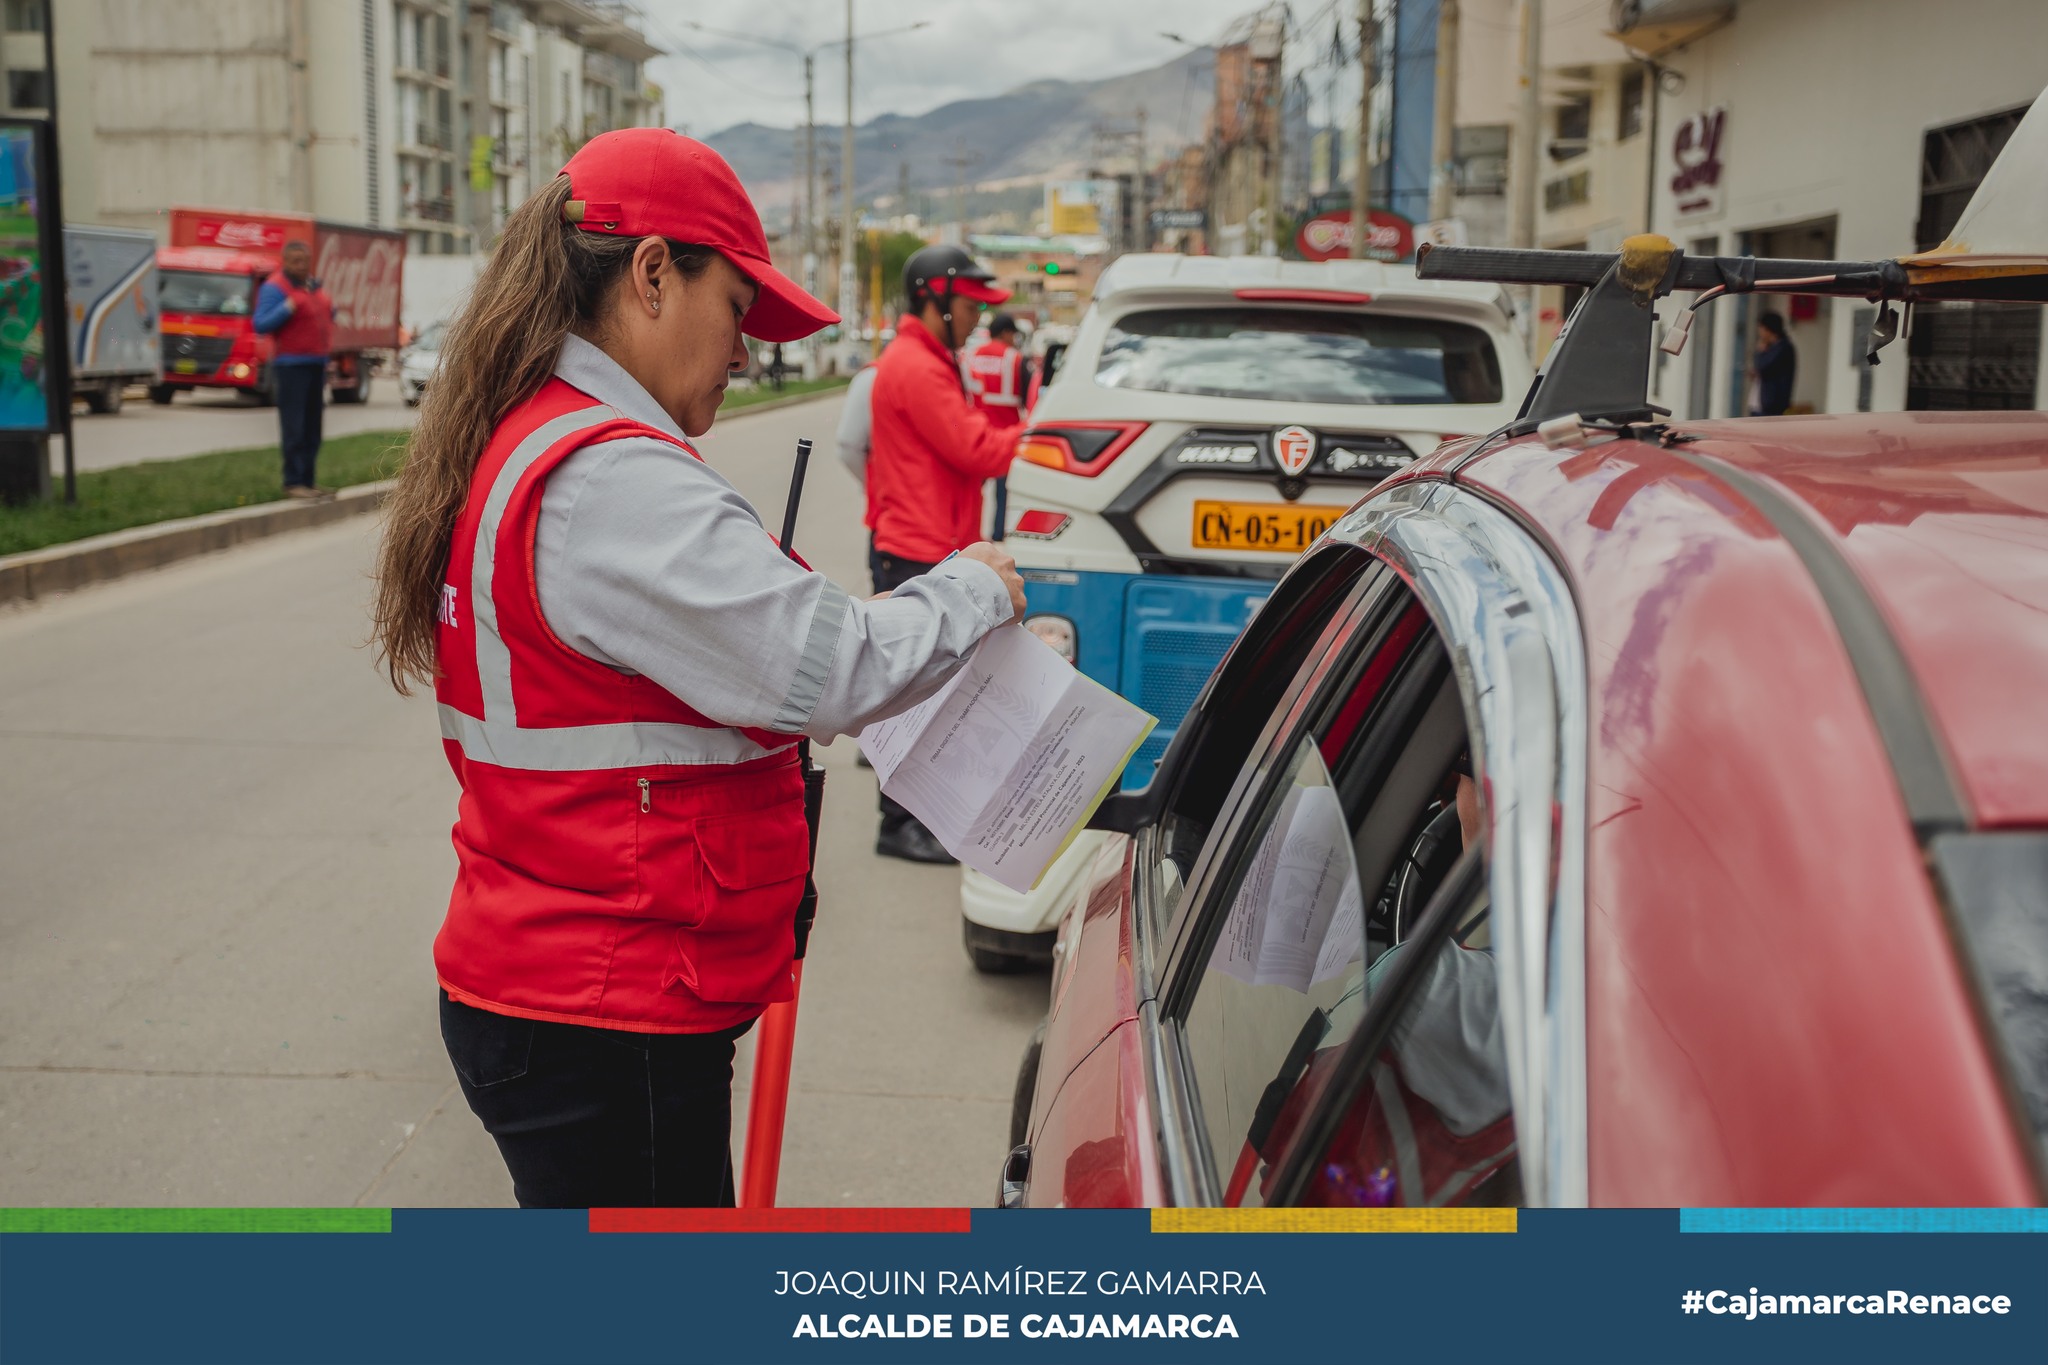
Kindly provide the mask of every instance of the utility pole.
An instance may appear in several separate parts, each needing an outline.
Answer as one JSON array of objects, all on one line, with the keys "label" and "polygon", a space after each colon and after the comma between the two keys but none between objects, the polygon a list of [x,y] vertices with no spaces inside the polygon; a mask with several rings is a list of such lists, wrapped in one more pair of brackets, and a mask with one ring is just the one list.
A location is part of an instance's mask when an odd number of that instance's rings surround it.
[{"label": "utility pole", "polygon": [[816,295],[818,259],[816,230],[817,222],[817,180],[814,91],[815,51],[804,53],[805,112],[804,161],[805,173],[804,202],[804,220],[802,240],[804,286],[807,292]]},{"label": "utility pole", "polygon": [[1134,249],[1141,252],[1149,251],[1152,243],[1150,225],[1149,165],[1146,132],[1146,111],[1141,104],[1136,110],[1137,170],[1134,186],[1136,197],[1136,217],[1134,225]]},{"label": "utility pole", "polygon": [[853,104],[854,94],[854,2],[846,0],[845,113],[842,135],[841,177],[843,198],[841,227],[838,311],[844,336],[852,340],[859,331],[858,281],[855,254],[854,183],[855,167]]},{"label": "utility pole", "polygon": [[1459,0],[1440,0],[1437,46],[1429,212],[1432,220],[1442,220],[1452,216],[1455,184],[1453,180],[1460,30]]},{"label": "utility pole", "polygon": [[[1521,0],[1521,62],[1519,118],[1515,128],[1511,166],[1514,195],[1511,245],[1529,249],[1536,245],[1536,185],[1541,147],[1541,80],[1542,0]],[[1525,340],[1534,348],[1538,292],[1534,285],[1522,287],[1518,322],[1522,325]]]},{"label": "utility pole", "polygon": [[981,160],[980,154],[967,152],[961,139],[955,138],[955,152],[944,160],[952,171],[953,185],[953,215],[961,246],[966,244],[966,227],[964,195],[964,171]]},{"label": "utility pole", "polygon": [[1358,15],[1362,85],[1358,124],[1353,193],[1352,229],[1349,256],[1355,260],[1364,259],[1368,235],[1367,228],[1370,203],[1371,161],[1374,144],[1372,118],[1376,63],[1377,22],[1373,11],[1375,0],[1359,0]]},{"label": "utility pole", "polygon": [[1265,85],[1260,103],[1269,122],[1263,144],[1264,157],[1258,191],[1261,219],[1260,255],[1269,257],[1278,255],[1277,221],[1280,205],[1284,142],[1283,72],[1286,12],[1284,8],[1262,15],[1254,31],[1252,58],[1255,64],[1264,59]]}]

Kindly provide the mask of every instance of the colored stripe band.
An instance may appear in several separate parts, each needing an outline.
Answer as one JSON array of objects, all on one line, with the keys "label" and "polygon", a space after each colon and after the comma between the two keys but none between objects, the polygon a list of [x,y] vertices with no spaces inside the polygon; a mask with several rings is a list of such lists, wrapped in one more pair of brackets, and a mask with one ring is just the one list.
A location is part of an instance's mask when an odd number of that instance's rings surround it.
[{"label": "colored stripe band", "polygon": [[51,1233],[390,1233],[392,1225],[391,1209],[368,1208],[0,1208],[0,1234]]},{"label": "colored stripe band", "polygon": [[1395,1208],[1265,1208],[1243,1209],[1175,1208],[1151,1210],[1151,1232],[1159,1233],[1516,1233],[1519,1213],[1516,1209],[1467,1208],[1459,1209]]},{"label": "colored stripe band", "polygon": [[1695,1233],[2048,1233],[2048,1209],[2028,1208],[1820,1208],[1686,1209],[1680,1210],[1680,1232]]},{"label": "colored stripe band", "polygon": [[968,1233],[971,1229],[971,1211],[965,1208],[777,1208],[641,1209],[590,1209],[589,1230],[594,1233]]}]

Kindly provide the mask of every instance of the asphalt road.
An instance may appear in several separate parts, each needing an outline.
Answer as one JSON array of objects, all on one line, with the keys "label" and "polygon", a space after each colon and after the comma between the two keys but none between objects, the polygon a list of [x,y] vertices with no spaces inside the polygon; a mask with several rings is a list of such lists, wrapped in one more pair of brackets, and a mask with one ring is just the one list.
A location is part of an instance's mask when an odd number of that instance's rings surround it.
[{"label": "asphalt road", "polygon": [[[492,1145],[464,1104],[438,1038],[430,951],[454,869],[446,834],[456,799],[428,697],[396,698],[362,649],[374,528],[367,520],[302,532],[0,614],[0,1205],[489,1205],[510,1203],[510,1185]],[[1044,977],[980,978],[960,951],[956,873],[874,857],[874,782],[845,739],[820,752],[830,771],[821,861],[822,911],[804,984],[780,1202],[825,1205],[974,1205],[992,1202],[1020,1048],[1045,1007]],[[703,446],[777,526],[795,437],[820,439],[798,547],[851,590],[866,587],[853,483],[823,452],[839,406],[834,399],[734,420]],[[752,1054],[742,1049],[734,1104],[744,1116]]]},{"label": "asphalt road", "polygon": [[[158,406],[138,396],[142,390],[134,389],[118,414],[96,416],[79,407],[74,410],[73,433],[78,446],[77,468],[82,471],[224,450],[277,445],[279,437],[277,410],[245,404],[225,390],[199,390],[177,396],[169,406]],[[326,406],[323,433],[333,437],[368,431],[410,429],[417,411],[402,404],[396,378],[376,377],[367,404]],[[53,474],[62,476],[61,442],[52,441]]]}]

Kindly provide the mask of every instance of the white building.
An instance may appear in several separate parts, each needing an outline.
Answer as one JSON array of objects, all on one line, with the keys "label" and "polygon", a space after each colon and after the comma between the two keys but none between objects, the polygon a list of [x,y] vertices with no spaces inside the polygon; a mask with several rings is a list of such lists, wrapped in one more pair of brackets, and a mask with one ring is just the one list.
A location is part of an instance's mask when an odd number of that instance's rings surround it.
[{"label": "white building", "polygon": [[[285,211],[406,230],[414,255],[470,255],[488,245],[507,214],[589,137],[614,127],[659,125],[663,118],[661,92],[644,80],[643,63],[660,52],[641,35],[633,9],[607,0],[65,0],[55,7],[59,127],[68,218],[159,229],[166,209],[180,202]],[[41,42],[46,0],[3,0],[0,43],[11,110],[36,113],[47,86]]]},{"label": "white building", "polygon": [[[1891,258],[1940,243],[2021,115],[2048,85],[2048,5],[2038,0],[1819,0],[1651,3],[1635,4],[1642,21],[1622,38],[1669,70],[1646,120],[1657,128],[1650,225],[1690,252],[1855,260]],[[1792,411],[1836,412],[2039,406],[2048,393],[2040,307],[1968,304],[1918,308],[1910,330],[1867,366],[1864,340],[1876,308],[1856,299],[1741,297],[1703,310],[1684,356],[1661,366],[1654,399],[1684,417],[1728,416],[1745,410],[1756,316],[1767,309],[1784,315],[1799,355]],[[1613,223],[1632,232],[1642,221],[1625,188],[1606,207]]]}]

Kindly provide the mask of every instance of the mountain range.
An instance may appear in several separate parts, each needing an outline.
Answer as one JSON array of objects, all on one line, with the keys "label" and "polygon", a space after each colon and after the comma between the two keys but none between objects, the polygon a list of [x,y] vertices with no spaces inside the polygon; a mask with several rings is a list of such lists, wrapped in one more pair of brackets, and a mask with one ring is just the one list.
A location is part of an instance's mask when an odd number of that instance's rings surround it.
[{"label": "mountain range", "polygon": [[[1146,113],[1146,154],[1153,163],[1202,137],[1213,96],[1213,51],[1205,47],[1151,69],[1096,81],[1039,80],[991,97],[954,102],[915,117],[887,113],[855,127],[856,195],[864,201],[896,193],[906,177],[912,191],[947,191],[955,184],[954,158],[970,159],[957,173],[964,183],[990,188],[1081,176],[1101,154],[1105,167],[1129,167],[1129,141],[1097,153],[1097,127],[1131,130],[1139,108]],[[766,216],[785,217],[795,182],[800,128],[776,128],[749,122],[728,127],[703,139],[729,160]],[[821,123],[816,135],[821,194],[829,171],[837,176],[841,127]]]}]

